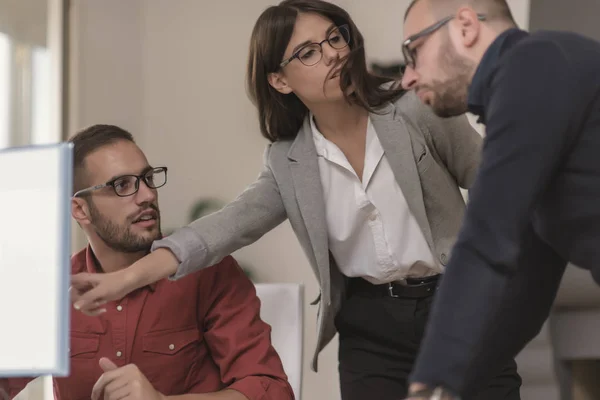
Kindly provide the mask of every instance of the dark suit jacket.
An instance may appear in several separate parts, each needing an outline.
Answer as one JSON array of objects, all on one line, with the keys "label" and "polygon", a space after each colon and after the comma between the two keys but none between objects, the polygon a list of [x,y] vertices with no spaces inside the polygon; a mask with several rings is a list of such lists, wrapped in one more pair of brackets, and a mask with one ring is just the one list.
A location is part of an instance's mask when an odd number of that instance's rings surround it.
[{"label": "dark suit jacket", "polygon": [[540,32],[533,34],[514,29],[501,34],[484,55],[471,84],[469,96],[470,108],[487,126],[480,169],[473,187],[463,226],[438,293],[427,334],[412,379],[432,385],[442,385],[466,395],[499,365],[517,354],[539,331],[549,312],[567,261],[590,270],[596,282],[600,282],[600,43],[575,34],[562,32]]}]

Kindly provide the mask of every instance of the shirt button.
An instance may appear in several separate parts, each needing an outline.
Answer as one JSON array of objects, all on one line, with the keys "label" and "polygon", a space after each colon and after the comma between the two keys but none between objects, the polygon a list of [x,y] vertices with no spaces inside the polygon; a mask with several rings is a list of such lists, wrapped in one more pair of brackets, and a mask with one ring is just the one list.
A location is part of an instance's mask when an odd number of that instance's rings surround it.
[{"label": "shirt button", "polygon": [[371,221],[375,221],[377,218],[377,217],[376,213],[372,213],[369,217],[370,222]]},{"label": "shirt button", "polygon": [[123,310],[121,309],[123,309],[121,305],[118,305],[116,308],[118,312],[119,310],[119,312]]},{"label": "shirt button", "polygon": [[174,350],[175,348],[174,344],[170,344],[169,347],[170,350]]},{"label": "shirt button", "polygon": [[442,253],[440,257],[440,260],[444,265],[447,264],[447,255],[444,253]]},{"label": "shirt button", "polygon": [[121,351],[117,351],[116,354],[117,357],[121,357],[122,356],[122,352]]}]

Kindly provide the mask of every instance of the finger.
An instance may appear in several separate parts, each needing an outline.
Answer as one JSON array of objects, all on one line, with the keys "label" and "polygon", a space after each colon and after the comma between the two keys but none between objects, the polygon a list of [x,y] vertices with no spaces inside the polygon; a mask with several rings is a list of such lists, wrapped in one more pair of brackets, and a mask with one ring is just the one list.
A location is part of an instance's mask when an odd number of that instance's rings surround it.
[{"label": "finger", "polygon": [[96,304],[94,306],[93,304],[90,308],[82,309],[78,310],[86,315],[95,317],[107,311],[105,307],[101,307],[100,305]]},{"label": "finger", "polygon": [[[104,376],[101,376],[96,382],[94,385],[90,396],[91,400],[100,400],[101,397],[104,393],[104,386],[106,385],[105,381]],[[107,396],[103,396],[104,398]]]},{"label": "finger", "polygon": [[82,294],[74,304],[74,308],[77,310],[80,310],[84,312],[90,312],[95,309],[105,304],[106,302],[104,294],[104,290],[100,285]]},{"label": "finger", "polygon": [[103,357],[99,359],[99,364],[103,371],[106,372],[118,369],[118,366],[113,362],[109,359],[105,357]]},{"label": "finger", "polygon": [[71,304],[73,304],[78,301],[78,300],[81,296],[82,292],[80,291],[76,288],[72,286],[70,286],[69,289],[69,293]]},{"label": "finger", "polygon": [[98,279],[97,274],[85,273],[79,273],[71,276],[71,286],[72,286],[80,290],[87,290],[97,285]]},{"label": "finger", "polygon": [[129,397],[131,393],[131,389],[130,385],[126,384],[122,387],[113,391],[107,392],[106,390],[104,393],[104,400],[123,400]]},{"label": "finger", "polygon": [[[72,304],[78,304],[80,301],[82,296],[86,293],[93,289],[97,284],[98,278],[94,274],[84,273],[80,273],[75,275],[71,276],[71,285],[69,289],[69,292]],[[85,311],[89,311],[91,307],[87,307]],[[80,309],[81,307],[77,305],[76,309]]]},{"label": "finger", "polygon": [[117,379],[113,381],[109,384],[105,386],[104,391],[104,399],[111,399],[109,400],[117,399],[121,399],[131,394],[132,390],[130,379],[125,377],[126,376],[122,376]]},{"label": "finger", "polygon": [[118,369],[103,373],[101,377],[97,380],[93,387],[91,395],[91,400],[100,400],[105,389],[107,385],[116,380],[122,375],[122,369]]},{"label": "finger", "polygon": [[69,291],[70,300],[72,304],[74,304],[79,301],[79,300],[83,294],[92,289],[92,287],[89,288],[84,290],[83,289],[79,289],[73,286],[70,286],[68,291]]},{"label": "finger", "polygon": [[89,316],[94,317],[101,315],[107,311],[106,308],[98,308],[88,311],[86,311],[83,313]]}]

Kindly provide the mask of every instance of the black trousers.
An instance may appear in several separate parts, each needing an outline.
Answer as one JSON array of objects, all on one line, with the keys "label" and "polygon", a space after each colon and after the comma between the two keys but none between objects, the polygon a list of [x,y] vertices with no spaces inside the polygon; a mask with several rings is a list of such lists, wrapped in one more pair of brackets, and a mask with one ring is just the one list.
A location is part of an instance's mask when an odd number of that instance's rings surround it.
[{"label": "black trousers", "polygon": [[[433,299],[433,295],[417,299],[380,296],[366,296],[361,293],[350,293],[334,321],[339,333],[339,369],[342,400],[363,400],[367,399],[388,400],[401,400],[406,396],[408,388],[407,380],[414,364],[425,329]],[[474,396],[463,400],[520,400],[521,379],[517,372],[517,367],[514,359]]]}]

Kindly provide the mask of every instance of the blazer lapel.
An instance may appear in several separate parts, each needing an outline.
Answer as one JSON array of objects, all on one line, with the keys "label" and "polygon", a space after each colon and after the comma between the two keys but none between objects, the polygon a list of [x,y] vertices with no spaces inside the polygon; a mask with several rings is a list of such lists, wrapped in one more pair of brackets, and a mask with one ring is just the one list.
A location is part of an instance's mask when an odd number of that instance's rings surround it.
[{"label": "blazer lapel", "polygon": [[303,125],[298,134],[288,153],[288,158],[297,201],[311,244],[319,270],[322,287],[328,287],[329,279],[329,270],[321,266],[328,266],[329,256],[325,206],[318,162],[318,157],[314,143],[308,118],[306,118]]},{"label": "blazer lapel", "polygon": [[435,248],[434,247],[431,230],[424,206],[424,202],[420,179],[416,165],[411,140],[406,123],[401,115],[395,113],[395,109],[393,105],[389,104],[382,114],[371,114],[371,120],[396,179],[408,204],[410,210],[416,219],[431,249]]}]

